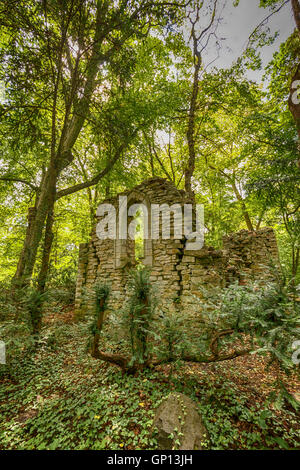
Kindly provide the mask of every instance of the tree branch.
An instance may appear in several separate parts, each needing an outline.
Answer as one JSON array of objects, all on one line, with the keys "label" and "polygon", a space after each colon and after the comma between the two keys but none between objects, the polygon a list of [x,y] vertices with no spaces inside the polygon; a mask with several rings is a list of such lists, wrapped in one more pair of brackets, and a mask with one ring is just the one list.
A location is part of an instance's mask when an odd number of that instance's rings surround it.
[{"label": "tree branch", "polygon": [[247,50],[251,42],[252,37],[258,32],[261,27],[265,25],[272,16],[280,11],[290,0],[287,0],[275,10],[270,13],[266,18],[264,18],[252,32],[249,37],[248,40],[247,44],[246,49]]},{"label": "tree branch", "polygon": [[38,191],[39,188],[30,182],[26,180],[20,178],[12,177],[6,176],[8,177],[2,176],[4,177],[0,177],[0,180],[10,182],[18,182],[27,185],[33,189],[34,191]]},{"label": "tree branch", "polygon": [[118,150],[108,164],[105,169],[104,169],[90,180],[85,182],[76,184],[68,188],[58,191],[56,195],[56,200],[68,195],[75,193],[79,191],[96,185],[103,177],[107,175],[121,156],[122,152],[126,146],[124,143]]},{"label": "tree branch", "polygon": [[92,357],[99,359],[116,366],[120,367],[123,373],[133,374],[139,370],[150,367],[155,367],[160,365],[169,364],[177,361],[178,360],[183,360],[184,362],[205,363],[211,363],[222,362],[234,359],[248,354],[253,351],[250,349],[246,349],[242,350],[236,351],[226,354],[217,356],[215,355],[205,358],[186,354],[181,357],[177,357],[153,360],[147,361],[143,364],[137,363],[130,365],[130,359],[125,357],[118,354],[110,354],[99,351],[98,350],[94,352]]}]

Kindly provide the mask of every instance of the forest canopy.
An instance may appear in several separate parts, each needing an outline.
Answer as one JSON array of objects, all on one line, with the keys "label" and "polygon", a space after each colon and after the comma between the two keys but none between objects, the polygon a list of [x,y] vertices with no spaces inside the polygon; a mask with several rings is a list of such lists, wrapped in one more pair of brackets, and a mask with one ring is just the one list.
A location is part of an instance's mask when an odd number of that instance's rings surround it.
[{"label": "forest canopy", "polygon": [[[200,448],[225,449],[299,448],[299,373],[300,239],[300,96],[300,0],[113,0],[2,0],[0,6],[0,404],[4,411],[0,413],[0,449],[157,449],[158,442],[150,432],[157,406],[165,393],[184,392],[196,401],[207,430]],[[92,293],[83,290],[83,297],[93,310],[75,312],[75,293],[81,267],[78,253],[90,242],[97,220],[98,205],[151,179],[173,187],[176,194],[204,207],[205,247],[201,254],[206,272],[213,257],[223,260],[225,238],[239,232],[254,240],[258,233],[268,233],[280,255],[274,264],[268,257],[259,279],[246,280],[240,275],[215,287],[207,283],[190,290],[198,303],[194,317],[181,306],[182,286],[173,294],[170,312],[163,311],[148,269],[138,256],[131,271],[129,262],[117,267],[126,279],[126,300],[120,309],[109,310],[111,283],[94,283]],[[181,246],[167,254],[178,256],[173,270],[181,281],[180,264],[187,252]],[[182,445],[178,430],[171,435],[173,450]],[[7,351],[7,363],[1,359],[5,346]],[[160,270],[169,269],[162,257]]]},{"label": "forest canopy", "polygon": [[[96,2],[86,1],[4,2],[1,7],[1,186],[1,278],[24,282],[31,277],[58,276],[75,271],[78,244],[88,239],[98,204],[105,198],[152,176],[161,176],[174,182],[178,188],[195,191],[197,201],[205,205],[207,243],[219,247],[223,235],[244,228],[251,230],[266,225],[274,227],[278,235],[283,264],[289,277],[297,275],[299,260],[299,226],[298,221],[299,195],[297,185],[297,120],[289,110],[289,98],[299,55],[299,33],[292,17],[295,2],[260,2],[268,17],[283,8],[291,9],[290,35],[266,66],[262,83],[248,79],[248,70],[262,70],[261,51],[275,40],[266,20],[254,30],[241,55],[227,68],[218,68],[218,59],[226,46],[226,38],[220,37],[219,30],[226,19],[226,7],[221,1],[183,4],[173,2]],[[25,242],[29,208],[36,211],[31,228],[30,241]],[[49,260],[42,259],[46,244]]]}]

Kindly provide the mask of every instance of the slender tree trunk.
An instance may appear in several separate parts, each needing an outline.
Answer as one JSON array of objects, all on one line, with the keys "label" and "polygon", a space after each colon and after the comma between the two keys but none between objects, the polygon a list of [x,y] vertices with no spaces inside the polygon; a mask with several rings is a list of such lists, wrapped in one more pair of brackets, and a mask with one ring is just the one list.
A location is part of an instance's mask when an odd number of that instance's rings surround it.
[{"label": "slender tree trunk", "polygon": [[195,160],[196,156],[195,149],[195,119],[198,93],[199,89],[199,73],[201,65],[201,58],[196,49],[197,45],[194,39],[195,58],[196,62],[195,63],[193,83],[193,87],[190,105],[188,120],[187,138],[188,146],[188,151],[189,155],[188,162],[187,166],[185,170],[185,190],[189,195],[193,196],[192,186],[191,181],[194,173],[195,167]]},{"label": "slender tree trunk", "polygon": [[23,275],[25,267],[26,262],[25,261],[25,254],[26,246],[28,246],[30,241],[32,225],[36,215],[36,207],[32,207],[28,209],[28,214],[27,218],[28,222],[24,244],[20,255],[17,267],[17,269],[12,281],[13,291],[17,285],[18,281]]},{"label": "slender tree trunk", "polygon": [[[300,90],[300,64],[299,64],[293,77],[291,83],[289,100],[288,103],[290,111],[295,121],[296,126],[298,135],[298,151],[300,151],[300,106],[298,94],[298,90]],[[298,154],[298,167],[300,167],[300,159]]]},{"label": "slender tree trunk", "polygon": [[31,279],[36,259],[38,247],[41,240],[45,223],[48,213],[52,212],[54,207],[55,199],[57,178],[58,176],[56,169],[51,165],[46,173],[42,188],[37,200],[36,206],[35,217],[28,226],[28,235],[25,241],[24,247],[19,264],[21,265],[14,278],[14,283],[20,285],[18,286],[23,287],[29,283]]},{"label": "slender tree trunk", "polygon": [[140,345],[142,356],[143,361],[146,362],[148,358],[147,342],[148,336],[147,332],[148,328],[147,320],[146,321],[146,325],[144,324],[144,320],[142,319],[146,318],[147,319],[149,301],[147,296],[147,298],[143,300],[144,307],[141,311],[140,313],[140,317],[142,320],[140,335],[139,342],[140,340]]},{"label": "slender tree trunk", "polygon": [[265,209],[263,209],[260,215],[256,225],[255,229],[257,232],[260,228],[265,212]]},{"label": "slender tree trunk", "polygon": [[153,156],[152,152],[150,152],[150,160],[151,174],[153,178],[155,175],[154,165]]},{"label": "slender tree trunk", "polygon": [[[48,213],[52,213],[55,202],[57,181],[62,170],[69,166],[73,160],[72,149],[81,131],[88,113],[92,96],[96,85],[96,77],[103,58],[99,51],[105,36],[103,32],[102,17],[108,7],[108,3],[103,6],[101,2],[97,2],[97,12],[96,17],[94,42],[86,72],[86,79],[81,100],[77,101],[74,93],[67,108],[58,146],[56,152],[55,149],[57,141],[55,127],[57,94],[60,77],[60,70],[58,73],[55,85],[53,104],[52,135],[52,139],[51,154],[49,166],[42,181],[36,205],[36,214],[28,232],[28,243],[24,243],[24,249],[22,253],[23,260],[19,262],[21,269],[16,274],[15,279],[19,284],[24,286],[30,282],[35,264],[38,247],[42,237],[43,231]],[[73,104],[73,115],[70,120],[70,111]],[[65,40],[65,35],[62,39],[63,44]]]},{"label": "slender tree trunk", "polygon": [[254,228],[252,223],[244,200],[238,189],[238,188],[235,182],[235,178],[234,175],[231,175],[227,174],[223,171],[218,169],[211,165],[209,165],[209,167],[216,171],[218,171],[220,175],[221,175],[226,178],[229,182],[237,199],[240,204],[245,222],[249,231],[254,231]]},{"label": "slender tree trunk", "polygon": [[299,0],[291,0],[292,8],[296,25],[298,30],[299,35],[300,37],[300,5]]},{"label": "slender tree trunk", "polygon": [[296,123],[298,135],[300,139],[300,107],[298,94],[297,92],[300,88],[299,84],[300,80],[300,64],[299,64],[293,77],[291,83],[289,102],[288,101],[290,111],[292,114]]},{"label": "slender tree trunk", "polygon": [[54,214],[53,209],[48,213],[45,231],[44,242],[42,261],[40,270],[38,278],[38,288],[41,293],[43,293],[45,289],[46,282],[49,268],[49,264],[52,245],[53,240],[54,236],[53,232]]},{"label": "slender tree trunk", "polygon": [[102,330],[104,318],[104,306],[105,302],[104,299],[101,299],[99,304],[99,308],[96,325],[96,331],[94,335],[90,351],[92,356],[93,357],[97,357],[97,354],[99,350],[99,345],[100,335]]},{"label": "slender tree trunk", "polygon": [[246,223],[247,227],[249,231],[254,231],[254,228],[252,223],[248,212],[244,201],[234,181],[231,181],[231,183],[232,187],[237,199],[240,203],[242,210],[243,216]]},{"label": "slender tree trunk", "polygon": [[[189,158],[187,166],[185,170],[185,190],[194,200],[194,195],[191,182],[195,169],[195,161],[196,157],[195,146],[195,122],[197,107],[197,102],[199,91],[199,76],[202,64],[202,52],[208,44],[210,35],[212,34],[210,30],[214,23],[216,15],[218,0],[214,0],[211,13],[210,21],[209,25],[200,32],[196,33],[199,26],[199,21],[201,14],[201,10],[203,6],[204,2],[196,2],[196,5],[194,13],[194,18],[188,17],[192,26],[191,31],[191,35],[193,42],[194,65],[194,69],[192,93],[188,117],[188,126],[186,135],[187,137]],[[203,46],[201,42],[208,32],[208,37],[206,46]]]},{"label": "slender tree trunk", "polygon": [[295,248],[295,246],[293,243],[292,252],[292,276],[294,280],[297,274],[299,263],[300,250],[299,248]]},{"label": "slender tree trunk", "polygon": [[[294,76],[293,77],[291,83],[289,102],[288,101],[290,111],[292,114],[295,121],[298,135],[298,152],[300,152],[300,104],[297,104],[298,100],[297,92],[300,88],[300,65],[299,63]],[[292,9],[299,37],[300,37],[300,5],[299,0],[291,0]],[[300,167],[300,158],[298,154],[298,161],[297,163],[299,169]]]}]

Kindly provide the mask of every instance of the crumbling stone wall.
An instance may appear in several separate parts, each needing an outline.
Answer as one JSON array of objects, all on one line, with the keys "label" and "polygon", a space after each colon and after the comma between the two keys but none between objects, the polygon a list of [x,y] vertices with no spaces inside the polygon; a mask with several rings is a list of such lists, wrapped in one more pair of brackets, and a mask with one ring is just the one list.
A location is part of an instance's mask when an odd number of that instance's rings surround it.
[{"label": "crumbling stone wall", "polygon": [[[75,307],[77,311],[82,309],[83,304],[88,305],[93,301],[82,294],[84,289],[87,293],[91,291],[96,282],[105,282],[111,284],[110,308],[117,309],[122,307],[126,298],[129,271],[136,265],[134,246],[134,241],[130,239],[124,240],[100,240],[97,235],[95,226],[92,232],[90,243],[80,245],[78,273],[76,290]],[[171,225],[171,239],[163,240],[161,236],[151,241],[151,233],[149,233],[144,245],[145,249],[143,263],[149,266],[151,270],[151,279],[157,286],[158,294],[162,296],[166,303],[172,303],[178,296],[181,289],[180,282],[180,277],[177,270],[177,266],[184,248],[184,240],[174,240],[174,221]],[[167,204],[171,207],[174,203],[183,206],[192,202],[184,191],[177,189],[173,184],[162,178],[152,178],[131,190],[120,194],[115,197],[102,202],[112,204],[115,208],[118,222],[119,208],[119,196],[128,196],[128,207],[135,203],[143,203],[148,209],[149,218],[151,217],[150,204]],[[97,216],[97,224],[102,219]],[[149,219],[149,228],[152,221]],[[119,228],[117,225],[117,234]]]},{"label": "crumbling stone wall", "polygon": [[[265,228],[256,232],[241,231],[223,238],[223,251],[204,246],[201,250],[187,250],[185,237],[175,239],[174,220],[171,217],[171,238],[166,240],[162,238],[160,223],[157,239],[151,239],[150,232],[144,243],[144,257],[142,262],[150,267],[150,278],[160,298],[160,309],[187,308],[191,311],[197,308],[197,298],[201,298],[201,291],[198,287],[225,286],[237,280],[242,283],[248,278],[257,279],[272,275],[265,265],[271,262],[276,265],[279,261],[275,235],[272,229]],[[100,240],[97,235],[95,225],[89,243],[80,245],[75,307],[78,312],[85,312],[93,302],[91,293],[96,282],[105,282],[111,286],[109,309],[116,310],[122,308],[128,295],[128,278],[130,269],[136,265],[134,240]],[[178,189],[170,182],[161,178],[151,178],[132,190],[120,194],[128,197],[128,207],[134,203],[143,203],[148,209],[148,222],[151,227],[151,204],[178,204],[182,207],[192,202],[184,191]],[[115,208],[118,221],[119,195],[103,202],[112,204]],[[102,218],[97,217],[97,224]]]},{"label": "crumbling stone wall", "polygon": [[269,278],[272,279],[274,272],[279,266],[279,257],[277,243],[275,234],[272,228],[266,227],[262,229],[254,232],[245,230],[223,237],[223,247],[228,258],[226,278],[227,282],[231,282],[237,279],[242,282],[249,278],[256,280]]}]

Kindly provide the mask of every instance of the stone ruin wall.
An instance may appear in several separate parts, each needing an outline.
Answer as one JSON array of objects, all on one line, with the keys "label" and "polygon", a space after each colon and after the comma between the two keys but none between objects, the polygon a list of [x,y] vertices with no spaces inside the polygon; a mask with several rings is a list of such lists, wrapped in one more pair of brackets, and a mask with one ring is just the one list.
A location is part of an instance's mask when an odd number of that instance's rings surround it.
[{"label": "stone ruin wall", "polygon": [[[200,251],[190,251],[185,248],[185,239],[175,239],[163,240],[160,235],[158,240],[146,240],[144,264],[150,266],[150,279],[155,287],[160,299],[160,310],[184,308],[188,311],[195,312],[200,308],[197,298],[201,298],[201,286],[206,288],[218,286],[225,287],[232,283],[238,281],[241,285],[248,279],[257,280],[272,276],[271,270],[265,268],[269,263],[278,264],[278,251],[274,231],[270,228],[264,228],[255,232],[245,230],[223,237],[223,250],[216,250],[211,247],[204,246]],[[80,245],[77,283],[76,288],[75,309],[80,314],[87,311],[93,303],[92,296],[82,294],[92,292],[96,282],[103,282],[111,285],[111,294],[108,306],[109,310],[117,310],[123,307],[128,295],[127,285],[129,272],[135,264],[134,241],[129,240],[123,241],[121,246],[118,240],[101,240],[97,237],[95,225],[89,243]],[[191,202],[184,191],[179,191],[173,184],[162,178],[153,178],[143,183],[132,190],[121,194],[128,196],[128,207],[135,202],[144,203],[150,208],[150,204],[185,204]],[[118,195],[114,198],[103,202],[118,206]]]}]

